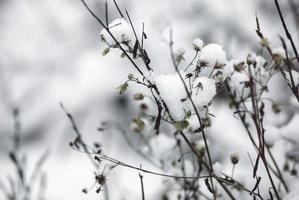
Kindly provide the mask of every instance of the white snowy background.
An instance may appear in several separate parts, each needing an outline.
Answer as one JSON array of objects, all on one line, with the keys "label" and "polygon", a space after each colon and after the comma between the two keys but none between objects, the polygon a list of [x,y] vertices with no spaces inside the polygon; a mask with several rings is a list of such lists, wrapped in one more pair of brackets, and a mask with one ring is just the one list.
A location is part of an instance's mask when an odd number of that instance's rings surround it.
[{"label": "white snowy background", "polygon": [[[116,88],[125,81],[128,73],[135,72],[127,60],[120,58],[120,52],[116,51],[110,52],[106,57],[102,56],[103,45],[99,36],[101,28],[85,9],[79,0],[0,0],[0,179],[4,183],[8,174],[13,173],[13,167],[6,155],[11,148],[11,135],[13,131],[12,107],[19,107],[22,126],[22,146],[28,157],[28,163],[34,163],[44,151],[49,150],[50,155],[44,167],[47,172],[47,199],[59,200],[78,199],[94,199],[98,196],[92,191],[86,196],[80,190],[93,184],[93,168],[86,156],[72,150],[68,144],[74,136],[68,120],[59,105],[61,101],[74,116],[83,135],[89,141],[98,141],[104,145],[105,151],[114,157],[134,165],[154,170],[155,168],[134,153],[117,132],[101,133],[97,131],[101,121],[108,119],[118,121],[126,125],[135,114],[130,98],[120,98]],[[157,74],[173,71],[167,45],[162,41],[167,27],[172,26],[174,34],[175,46],[185,48],[187,52],[186,57],[191,59],[192,55],[187,53],[195,36],[202,38],[206,43],[215,42],[223,46],[229,58],[241,56],[258,48],[258,38],[255,32],[255,14],[258,14],[263,32],[271,41],[271,45],[280,46],[278,35],[284,34],[272,0],[227,0],[119,0],[120,7],[128,9],[135,24],[140,27],[143,21],[148,38],[146,46]],[[225,146],[228,153],[233,144],[235,149],[246,149],[245,153],[252,150],[242,126],[233,116],[227,105],[219,101],[211,110],[216,117],[213,121],[213,125],[209,132],[211,138]],[[112,199],[140,199],[140,186],[138,172],[119,167],[108,176],[108,189]],[[162,178],[145,174],[145,187],[147,199],[156,199],[161,192]],[[286,127],[281,128],[271,127],[274,131],[283,132],[288,136],[299,140],[297,132],[299,119],[297,113]],[[275,97],[284,102],[290,102],[287,87],[278,81],[271,83]],[[104,0],[88,0],[90,5],[100,17],[104,17]],[[109,21],[119,17],[113,5],[112,1],[108,1],[110,12]],[[293,24],[290,14],[285,12],[289,23]],[[283,9],[288,11],[288,5],[283,5]],[[294,34],[295,40],[298,41],[298,34]],[[243,173],[240,168],[238,173]],[[295,31],[291,25],[291,31]],[[0,193],[0,199],[4,198]]]}]

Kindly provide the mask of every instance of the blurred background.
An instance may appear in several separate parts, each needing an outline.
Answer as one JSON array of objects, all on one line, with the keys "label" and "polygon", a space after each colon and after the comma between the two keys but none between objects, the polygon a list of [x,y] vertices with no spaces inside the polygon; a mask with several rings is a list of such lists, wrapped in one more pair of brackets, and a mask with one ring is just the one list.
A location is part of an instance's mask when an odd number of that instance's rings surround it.
[{"label": "blurred background", "polygon": [[[114,120],[127,127],[136,113],[130,96],[119,96],[117,87],[125,81],[128,73],[136,73],[126,59],[121,59],[119,51],[112,51],[106,57],[102,56],[103,45],[100,41],[99,35],[102,28],[88,13],[79,0],[0,0],[0,181],[7,186],[8,175],[14,173],[14,168],[7,155],[12,148],[12,135],[14,131],[12,108],[19,108],[20,112],[22,152],[27,154],[28,171],[45,151],[49,151],[49,156],[43,168],[46,172],[47,181],[45,199],[65,200],[70,199],[94,199],[99,196],[92,191],[87,195],[82,193],[82,189],[93,184],[94,170],[86,156],[71,149],[69,143],[74,137],[71,125],[58,103],[62,102],[73,115],[82,133],[87,141],[99,141],[111,156],[138,166],[141,162],[143,166],[154,170],[155,168],[133,152],[118,132],[101,133],[97,131],[101,121]],[[272,47],[281,46],[278,35],[285,35],[272,0],[254,0],[250,1],[230,0],[226,1],[218,0],[118,0],[120,8],[128,10],[134,23],[139,28],[144,21],[148,39],[145,44],[157,74],[172,71],[168,47],[163,41],[167,27],[172,26],[174,34],[175,46],[191,50],[194,37],[199,37],[206,43],[214,42],[223,45],[229,59],[245,55],[249,52],[259,50],[259,40],[255,32],[256,25],[255,18],[258,14],[262,31],[269,39]],[[140,199],[134,195],[139,194],[140,184],[137,172],[119,167],[109,175],[108,189],[112,199]],[[211,137],[223,134],[217,127],[222,126],[229,132],[224,136],[234,139],[236,147],[243,147],[247,144],[241,139],[245,136],[243,128],[235,122],[227,105],[220,101],[213,111],[216,116],[215,127],[211,129]],[[289,26],[297,45],[299,33],[296,29],[299,22],[294,1],[280,1]],[[163,182],[157,177],[147,175],[144,180],[146,189],[153,192],[148,192],[148,199],[155,199]],[[278,81],[272,83],[275,87],[273,93],[281,102],[290,102],[290,96],[280,93],[288,88]],[[105,0],[88,0],[87,2],[97,15],[104,18]],[[282,130],[296,138],[295,128],[299,121],[296,114]],[[109,12],[109,22],[119,17],[112,1],[108,0]],[[5,197],[0,192],[0,200]]]}]

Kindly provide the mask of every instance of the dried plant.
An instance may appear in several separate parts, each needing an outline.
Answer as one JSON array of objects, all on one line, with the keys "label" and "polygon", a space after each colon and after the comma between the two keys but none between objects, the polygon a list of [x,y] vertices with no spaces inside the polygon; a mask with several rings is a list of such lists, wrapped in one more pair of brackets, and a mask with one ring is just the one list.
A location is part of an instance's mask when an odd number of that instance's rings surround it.
[{"label": "dried plant", "polygon": [[[294,67],[299,64],[299,59],[297,49],[285,21],[278,0],[273,0],[276,7],[288,40],[292,47],[288,49],[286,40],[281,36],[281,47],[272,48],[269,41],[262,31],[258,17],[256,17],[256,33],[260,40],[260,54],[250,52],[245,58],[228,59],[222,46],[214,43],[206,44],[199,38],[195,38],[192,44],[194,55],[190,61],[185,58],[186,51],[176,47],[173,38],[173,31],[170,27],[169,36],[165,41],[169,48],[170,56],[175,74],[155,75],[155,67],[151,63],[151,59],[144,47],[147,37],[143,23],[141,32],[137,30],[127,10],[122,12],[116,1],[112,2],[121,17],[109,23],[107,1],[105,7],[106,19],[100,19],[85,2],[81,0],[85,7],[103,29],[100,34],[100,40],[108,46],[103,51],[104,56],[108,55],[110,51],[120,50],[122,57],[128,59],[136,71],[129,74],[126,81],[119,88],[119,94],[124,95],[131,84],[136,84],[143,88],[132,96],[139,110],[137,116],[133,119],[129,130],[116,122],[106,121],[97,129],[101,131],[118,130],[135,152],[160,169],[162,173],[148,170],[140,166],[134,166],[113,158],[104,152],[101,144],[88,145],[79,130],[72,115],[61,105],[70,120],[76,135],[75,140],[69,144],[73,149],[86,153],[98,172],[101,168],[102,173],[96,173],[94,179],[97,193],[102,191],[107,181],[106,175],[119,166],[133,169],[139,172],[141,188],[141,199],[146,199],[146,186],[143,181],[147,174],[173,179],[170,185],[165,185],[161,199],[286,199],[293,195],[299,195],[295,191],[290,189],[290,176],[297,177],[297,171],[298,155],[291,151],[285,155],[283,167],[277,159],[272,147],[278,140],[282,140],[294,149],[298,147],[297,143],[290,139],[280,136],[276,138],[267,127],[266,118],[280,118],[271,124],[281,128],[293,117],[294,111],[274,99],[271,95],[269,82],[276,76],[281,76],[290,89],[295,99],[299,102],[299,74]],[[224,100],[232,110],[235,116],[243,126],[248,136],[248,141],[254,149],[253,153],[247,153],[248,157],[240,157],[241,152],[235,152],[227,153],[232,172],[226,174],[222,163],[224,159],[215,158],[211,150],[217,143],[209,138],[208,133],[215,117],[211,111],[211,107],[221,93],[225,93],[229,98]],[[247,180],[251,179],[251,185],[234,174],[238,169],[239,159],[246,159],[251,165],[247,174],[242,174]],[[83,189],[83,193],[88,193],[91,189]]]}]

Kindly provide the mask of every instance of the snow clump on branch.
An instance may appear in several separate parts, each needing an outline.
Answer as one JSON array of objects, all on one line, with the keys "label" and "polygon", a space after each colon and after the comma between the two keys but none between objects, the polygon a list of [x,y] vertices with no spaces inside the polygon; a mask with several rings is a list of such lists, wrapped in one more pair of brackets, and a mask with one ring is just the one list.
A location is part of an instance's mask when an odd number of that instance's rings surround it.
[{"label": "snow clump on branch", "polygon": [[[116,40],[120,43],[126,44],[130,46],[133,46],[134,36],[132,29],[128,22],[123,18],[118,18],[120,19],[116,19],[109,24],[108,27],[109,30]],[[111,36],[106,29],[103,29],[100,34],[101,40],[105,42],[110,46],[114,46],[117,45],[117,44]]]},{"label": "snow clump on branch", "polygon": [[[186,91],[184,87],[183,83],[178,74],[171,74],[167,75],[162,75],[155,77],[155,82],[160,90],[161,96],[165,102],[168,106],[172,116],[175,120],[182,121],[186,116],[186,112],[193,111],[193,107],[189,99]],[[191,97],[197,109],[201,109],[208,106],[213,99],[216,94],[216,85],[215,80],[211,79],[207,77],[197,77],[193,82],[191,92],[187,91],[191,94]],[[180,72],[183,78],[185,73]],[[186,86],[189,87],[189,83],[185,82]]]},{"label": "snow clump on branch", "polygon": [[200,54],[199,58],[199,62],[201,66],[209,67],[219,69],[217,68],[222,68],[226,63],[227,59],[226,58],[226,52],[224,51],[222,46],[214,43],[212,43],[203,47]]}]

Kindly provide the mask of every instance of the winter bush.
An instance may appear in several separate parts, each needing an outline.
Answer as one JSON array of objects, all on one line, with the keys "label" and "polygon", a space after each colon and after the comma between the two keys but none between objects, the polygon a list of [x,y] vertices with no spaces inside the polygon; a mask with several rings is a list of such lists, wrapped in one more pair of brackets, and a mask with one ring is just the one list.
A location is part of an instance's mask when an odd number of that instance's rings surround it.
[{"label": "winter bush", "polygon": [[[81,1],[103,28],[100,35],[101,39],[107,45],[102,54],[108,56],[110,51],[120,50],[121,56],[129,60],[135,69],[128,76],[128,80],[119,87],[119,94],[124,95],[127,91],[134,92],[133,96],[138,112],[129,129],[122,127],[116,122],[104,122],[98,130],[103,131],[115,129],[122,133],[135,152],[157,167],[160,171],[150,171],[140,166],[135,166],[124,163],[111,157],[101,150],[102,145],[91,147],[85,143],[70,113],[65,110],[72,123],[77,136],[71,146],[76,150],[85,152],[92,160],[98,168],[103,169],[107,166],[113,169],[117,166],[131,168],[139,172],[141,188],[139,192],[142,199],[146,199],[147,185],[143,185],[143,178],[152,175],[157,175],[172,180],[171,184],[165,184],[165,188],[161,190],[160,199],[294,199],[298,198],[296,191],[292,186],[297,175],[297,168],[298,156],[295,152],[298,143],[284,136],[281,130],[294,116],[294,112],[287,106],[277,101],[271,95],[270,81],[278,76],[283,78],[296,99],[299,100],[298,87],[298,73],[293,67],[299,63],[297,51],[291,36],[287,33],[287,40],[291,42],[292,48],[286,46],[286,40],[281,37],[282,47],[273,48],[261,30],[258,17],[256,17],[256,28],[257,36],[260,40],[260,52],[250,52],[244,57],[228,57],[226,52],[220,44],[206,42],[197,37],[189,45],[194,51],[189,52],[181,48],[174,49],[173,30],[170,28],[167,40],[173,72],[166,74],[156,74],[155,69],[151,64],[151,59],[144,47],[147,37],[143,27],[142,31],[137,30],[128,12],[124,14],[115,2],[116,7],[121,17],[108,24],[96,16],[84,1]],[[218,117],[213,114],[212,108],[218,98],[223,100],[232,111],[234,116],[244,128],[248,136],[248,144],[252,146],[253,151],[242,149],[234,150],[235,141],[231,141],[231,151],[216,152],[223,148],[220,141],[210,138],[210,130],[213,125],[213,120]],[[96,175],[97,192],[100,192],[106,183]],[[288,32],[279,4],[275,1],[276,7],[282,21],[284,29]],[[278,143],[288,147],[284,149],[280,149],[283,159],[277,159]],[[195,56],[190,60],[186,60],[187,53]],[[139,85],[138,90],[129,88],[133,84]],[[229,134],[223,129],[222,134]],[[85,194],[91,190],[84,189]]]},{"label": "winter bush", "polygon": [[[275,199],[280,200],[299,199],[298,189],[299,185],[297,174],[299,158],[299,149],[298,140],[286,136],[284,129],[298,112],[291,105],[299,104],[299,74],[297,70],[299,59],[296,47],[280,9],[278,1],[274,0],[283,27],[286,32],[286,38],[281,37],[281,47],[272,47],[261,26],[258,17],[256,17],[256,33],[259,40],[258,49],[248,52],[246,56],[240,57],[229,55],[221,44],[210,43],[197,37],[187,45],[193,50],[178,49],[172,35],[177,30],[170,28],[167,43],[169,50],[169,59],[173,65],[169,67],[169,73],[159,74],[152,64],[152,60],[145,47],[148,38],[143,25],[141,31],[136,27],[128,12],[123,12],[115,1],[113,3],[120,17],[109,23],[108,8],[104,19],[99,18],[86,3],[82,0],[84,6],[102,28],[99,34],[100,40],[105,46],[101,56],[116,56],[110,52],[118,52],[120,57],[128,60],[132,67],[131,73],[124,76],[127,80],[118,87],[119,95],[129,95],[137,111],[129,127],[124,127],[115,121],[104,121],[98,129],[99,132],[107,132],[113,129],[119,131],[134,152],[154,166],[156,170],[150,170],[141,166],[135,166],[114,158],[105,151],[105,145],[96,140],[92,145],[84,140],[84,136],[71,113],[61,103],[61,107],[70,121],[75,134],[74,140],[69,144],[74,150],[86,154],[94,166],[93,186],[84,188],[81,191],[87,195],[91,192],[108,193],[106,187],[110,175],[120,167],[135,170],[140,179],[140,188],[136,188],[136,192],[143,200],[148,198],[147,190],[151,187],[143,182],[148,176],[161,177],[163,186],[157,193],[157,199],[169,200],[226,199]],[[246,148],[238,148],[237,140],[228,141],[229,149],[222,143],[230,134],[224,121],[220,127],[221,135],[213,137],[212,131],[218,116],[214,114],[218,103],[225,104],[231,114],[247,134]],[[282,79],[294,97],[288,102],[282,102],[272,94],[271,81],[277,77]],[[10,157],[19,171],[23,169],[13,153]],[[10,199],[27,199],[25,186],[24,197],[14,197]],[[286,91],[280,91],[282,97]],[[131,199],[125,195],[122,199]],[[193,55],[190,60],[188,55]]]}]

